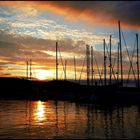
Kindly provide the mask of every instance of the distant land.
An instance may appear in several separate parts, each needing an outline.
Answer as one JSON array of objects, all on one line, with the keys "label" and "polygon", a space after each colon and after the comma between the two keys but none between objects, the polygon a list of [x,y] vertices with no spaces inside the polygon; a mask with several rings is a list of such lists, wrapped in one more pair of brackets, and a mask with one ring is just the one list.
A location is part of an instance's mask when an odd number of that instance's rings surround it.
[{"label": "distant land", "polygon": [[18,99],[22,100],[26,99],[31,100],[68,100],[76,102],[97,103],[120,103],[118,104],[125,103],[139,103],[140,101],[140,88],[136,87],[120,87],[115,85],[109,86],[94,86],[80,85],[80,84],[69,81],[61,80],[44,81],[34,80],[29,80],[17,78],[6,78],[2,77],[4,78],[0,78],[0,84],[1,90],[0,95],[0,99]]}]

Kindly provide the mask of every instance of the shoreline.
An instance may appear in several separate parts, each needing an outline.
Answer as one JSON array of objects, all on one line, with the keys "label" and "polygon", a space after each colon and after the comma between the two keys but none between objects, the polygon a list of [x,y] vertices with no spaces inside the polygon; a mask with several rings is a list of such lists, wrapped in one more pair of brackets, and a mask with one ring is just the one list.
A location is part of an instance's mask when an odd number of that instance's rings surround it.
[{"label": "shoreline", "polygon": [[140,86],[139,88],[135,87],[120,87],[115,85],[109,86],[90,86],[82,85],[75,83],[67,81],[55,81],[57,80],[45,82],[41,81],[32,81],[23,79],[13,78],[0,78],[1,91],[0,95],[0,99],[12,99],[25,100],[23,99],[36,100],[64,100],[77,102],[98,103],[104,103],[102,104],[113,103],[121,104],[124,103],[139,103],[140,101]]}]

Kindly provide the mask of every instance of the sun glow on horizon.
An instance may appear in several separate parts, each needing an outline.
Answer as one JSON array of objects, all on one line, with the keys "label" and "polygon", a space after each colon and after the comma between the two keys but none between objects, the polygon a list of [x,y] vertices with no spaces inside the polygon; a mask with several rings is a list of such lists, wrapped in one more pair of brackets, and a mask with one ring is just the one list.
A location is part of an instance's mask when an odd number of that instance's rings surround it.
[{"label": "sun glow on horizon", "polygon": [[40,80],[51,79],[53,76],[53,72],[50,70],[44,70],[40,69],[42,70],[35,70],[35,77]]}]

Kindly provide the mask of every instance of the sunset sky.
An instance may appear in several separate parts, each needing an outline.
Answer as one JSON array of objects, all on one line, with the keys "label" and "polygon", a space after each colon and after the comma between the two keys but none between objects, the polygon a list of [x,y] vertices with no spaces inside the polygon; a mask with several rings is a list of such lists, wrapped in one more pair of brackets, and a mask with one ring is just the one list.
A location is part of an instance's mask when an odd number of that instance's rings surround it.
[{"label": "sunset sky", "polygon": [[[135,34],[138,33],[140,37],[140,1],[98,1],[100,2],[94,1],[45,1],[0,1],[0,76],[26,76],[26,62],[31,59],[32,61],[32,71],[33,77],[40,79],[55,79],[55,50],[56,40],[58,43],[59,48],[63,61],[67,60],[67,79],[74,79],[74,66],[73,61],[74,55],[76,59],[77,79],[79,79],[80,74],[85,56],[86,44],[90,45],[94,47],[94,55],[96,58],[100,68],[102,71],[103,63],[103,39],[106,39],[106,43],[109,44],[109,36],[112,35],[112,51],[113,63],[116,59],[117,48],[118,42],[118,20],[122,21],[121,22],[121,26],[125,40],[130,51],[133,51],[134,46],[135,42]],[[129,69],[128,57],[126,53],[124,41],[122,37],[123,57],[124,73],[127,74],[127,70]],[[59,78],[63,80],[64,74],[60,58],[59,54]],[[86,68],[85,66],[82,79],[86,79]],[[136,61],[133,61],[135,68],[136,66]],[[98,77],[96,70],[94,74]],[[116,62],[114,68],[117,66]],[[107,66],[110,64],[108,62]],[[95,70],[97,69],[95,65]]]}]

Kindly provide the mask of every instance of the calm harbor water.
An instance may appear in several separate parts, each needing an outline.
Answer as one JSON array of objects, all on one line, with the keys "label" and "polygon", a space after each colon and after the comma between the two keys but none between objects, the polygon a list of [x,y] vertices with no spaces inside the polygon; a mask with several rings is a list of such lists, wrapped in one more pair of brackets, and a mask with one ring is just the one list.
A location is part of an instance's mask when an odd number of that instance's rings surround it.
[{"label": "calm harbor water", "polygon": [[0,100],[0,139],[5,138],[17,138],[15,139],[23,138],[27,139],[38,138],[46,138],[44,139],[51,138],[49,139],[56,138],[78,138],[82,139],[89,138],[130,138],[134,139],[135,138],[140,138],[140,106],[136,105],[128,106],[110,106],[89,104],[85,104],[73,103],[65,101],[31,101],[9,100]]}]

